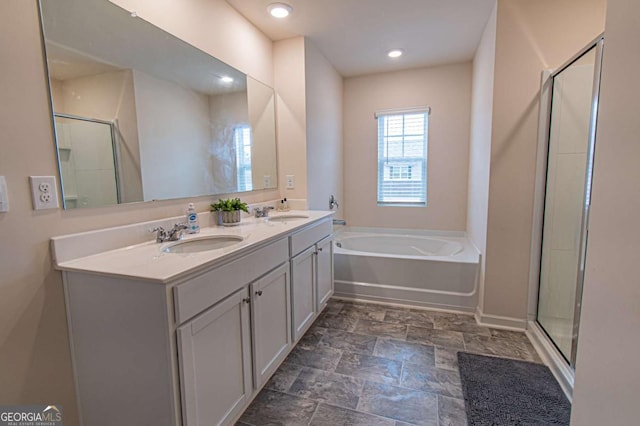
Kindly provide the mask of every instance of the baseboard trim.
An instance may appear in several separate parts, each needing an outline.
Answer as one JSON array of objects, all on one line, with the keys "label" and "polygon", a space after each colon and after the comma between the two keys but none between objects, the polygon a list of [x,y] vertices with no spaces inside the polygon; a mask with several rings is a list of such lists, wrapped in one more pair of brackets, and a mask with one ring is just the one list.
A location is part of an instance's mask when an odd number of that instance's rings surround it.
[{"label": "baseboard trim", "polygon": [[551,371],[555,377],[570,402],[572,402],[572,397],[574,384],[575,372],[568,364],[562,355],[558,351],[555,346],[551,343],[545,333],[535,321],[529,321],[526,334],[541,358]]},{"label": "baseboard trim", "polygon": [[522,319],[486,314],[478,307],[475,313],[476,321],[481,325],[497,328],[512,330],[523,331],[527,329],[527,319]]}]

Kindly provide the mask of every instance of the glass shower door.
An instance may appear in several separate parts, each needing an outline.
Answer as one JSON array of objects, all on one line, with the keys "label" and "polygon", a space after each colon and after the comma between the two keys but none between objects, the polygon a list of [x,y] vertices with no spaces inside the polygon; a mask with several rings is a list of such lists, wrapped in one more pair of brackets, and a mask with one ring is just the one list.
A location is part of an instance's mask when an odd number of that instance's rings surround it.
[{"label": "glass shower door", "polygon": [[571,366],[575,363],[575,355],[578,333],[586,248],[588,213],[590,198],[599,75],[600,42],[553,76],[552,97],[547,164],[547,168],[537,318],[538,322]]},{"label": "glass shower door", "polygon": [[120,200],[119,193],[117,150],[113,123],[80,117],[60,114],[54,114],[57,133],[57,144],[58,156],[65,209],[80,208],[91,208],[117,204]]}]

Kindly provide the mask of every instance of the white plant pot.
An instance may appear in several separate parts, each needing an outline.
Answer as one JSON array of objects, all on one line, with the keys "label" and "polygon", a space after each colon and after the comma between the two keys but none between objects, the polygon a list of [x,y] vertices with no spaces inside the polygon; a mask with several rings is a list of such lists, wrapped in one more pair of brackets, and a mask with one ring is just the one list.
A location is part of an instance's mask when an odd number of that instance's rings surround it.
[{"label": "white plant pot", "polygon": [[224,226],[233,226],[238,225],[241,221],[241,210],[236,210],[234,211],[221,211],[217,212],[218,214],[218,224]]}]

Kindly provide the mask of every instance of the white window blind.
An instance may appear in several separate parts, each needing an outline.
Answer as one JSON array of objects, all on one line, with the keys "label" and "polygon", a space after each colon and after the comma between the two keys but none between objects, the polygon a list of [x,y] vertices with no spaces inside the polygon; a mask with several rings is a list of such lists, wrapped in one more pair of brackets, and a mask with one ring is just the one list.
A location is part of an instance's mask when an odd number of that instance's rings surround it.
[{"label": "white window blind", "polygon": [[252,191],[252,176],[251,153],[251,128],[248,126],[241,126],[234,129],[234,137],[236,156],[237,184],[237,192]]},{"label": "white window blind", "polygon": [[381,113],[376,114],[378,125],[378,193],[377,197],[379,205],[426,205],[427,185],[427,167],[428,109],[422,111]]}]

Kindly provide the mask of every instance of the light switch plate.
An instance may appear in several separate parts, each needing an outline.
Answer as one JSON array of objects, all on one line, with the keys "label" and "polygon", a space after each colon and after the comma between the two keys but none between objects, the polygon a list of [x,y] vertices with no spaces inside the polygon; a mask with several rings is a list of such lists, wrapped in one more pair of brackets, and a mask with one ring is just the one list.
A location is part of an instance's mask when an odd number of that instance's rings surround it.
[{"label": "light switch plate", "polygon": [[56,182],[55,176],[30,176],[31,191],[32,195],[33,207],[35,210],[59,208],[58,202]]},{"label": "light switch plate", "polygon": [[294,189],[295,187],[295,182],[294,175],[286,175],[286,188],[289,189]]},{"label": "light switch plate", "polygon": [[0,212],[9,212],[8,190],[6,185],[6,181],[4,176],[0,176]]}]

